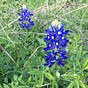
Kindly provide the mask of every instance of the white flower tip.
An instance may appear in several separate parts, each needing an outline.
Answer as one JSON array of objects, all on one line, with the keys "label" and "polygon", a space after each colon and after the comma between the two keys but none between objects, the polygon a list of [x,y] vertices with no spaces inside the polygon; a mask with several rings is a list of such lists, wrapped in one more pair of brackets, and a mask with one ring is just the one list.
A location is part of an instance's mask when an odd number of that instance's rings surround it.
[{"label": "white flower tip", "polygon": [[58,22],[59,23],[57,19],[56,19],[51,23],[55,26],[58,26]]},{"label": "white flower tip", "polygon": [[23,4],[23,9],[26,9],[26,5]]},{"label": "white flower tip", "polygon": [[60,29],[62,25],[61,22],[58,22],[58,28]]}]

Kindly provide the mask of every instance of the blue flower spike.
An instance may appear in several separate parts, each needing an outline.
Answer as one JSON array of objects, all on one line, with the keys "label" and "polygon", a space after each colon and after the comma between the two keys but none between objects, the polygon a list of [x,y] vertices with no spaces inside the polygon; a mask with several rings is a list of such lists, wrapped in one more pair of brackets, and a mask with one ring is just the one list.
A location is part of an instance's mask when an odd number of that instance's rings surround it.
[{"label": "blue flower spike", "polygon": [[64,62],[66,58],[67,60],[66,52],[65,47],[66,49],[66,46],[69,41],[65,36],[67,33],[68,35],[69,30],[64,30],[64,26],[60,23],[62,22],[57,22],[59,21],[55,19],[51,24],[49,28],[46,30],[45,29],[46,34],[46,38],[45,36],[44,40],[46,43],[46,47],[44,49],[46,53],[44,66],[52,67],[56,62],[58,64],[56,65],[63,66],[64,66]]},{"label": "blue flower spike", "polygon": [[22,28],[26,28],[24,29],[29,30],[31,26],[34,26],[34,22],[32,21],[30,17],[34,15],[27,9],[29,8],[24,5],[23,6],[19,12],[18,14],[19,18],[18,16],[18,20],[20,23],[20,27]]}]

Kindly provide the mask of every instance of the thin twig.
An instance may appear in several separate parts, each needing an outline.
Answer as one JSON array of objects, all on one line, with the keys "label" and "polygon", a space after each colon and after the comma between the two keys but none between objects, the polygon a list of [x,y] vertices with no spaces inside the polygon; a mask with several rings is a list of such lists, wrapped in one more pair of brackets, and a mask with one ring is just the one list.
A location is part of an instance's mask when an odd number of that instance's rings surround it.
[{"label": "thin twig", "polygon": [[41,11],[42,13],[45,9],[49,8],[45,5],[42,6],[32,11],[35,15],[36,14],[40,12]]},{"label": "thin twig", "polygon": [[4,48],[0,45],[1,48],[8,57],[17,65],[18,68],[19,66],[12,57]]},{"label": "thin twig", "polygon": [[50,83],[45,84],[38,87],[42,87],[47,86],[52,84]]},{"label": "thin twig", "polygon": [[[46,5],[44,5],[32,11],[34,14],[38,14],[37,13],[46,11],[50,10],[51,11],[58,8],[60,9],[66,5],[66,3],[62,4],[64,5],[59,4],[51,5],[48,9]],[[78,10],[84,8],[88,6],[87,4],[69,4],[72,6],[84,6],[76,10]],[[16,19],[14,20],[5,26],[3,29],[8,28],[6,27],[12,24],[18,20],[19,19]],[[73,11],[69,12],[66,14],[72,13],[72,12]],[[75,9],[73,12],[76,11]]]},{"label": "thin twig", "polygon": [[18,20],[19,19],[16,19],[6,25],[3,29],[5,29],[12,24]]},{"label": "thin twig", "polygon": [[14,43],[8,35],[2,26],[1,24],[2,29],[1,27],[1,29],[5,34],[11,43],[14,44]]},{"label": "thin twig", "polygon": [[72,11],[65,13],[67,14],[62,15],[62,17],[72,13],[74,12],[82,9],[88,7],[88,5],[86,5],[84,6],[79,8],[75,10],[72,10]]},{"label": "thin twig", "polygon": [[24,64],[22,69],[24,69],[28,62],[31,57],[32,59],[32,57],[37,51],[40,47],[40,46],[35,49],[35,50],[28,59]]},{"label": "thin twig", "polygon": [[1,75],[0,76],[1,77],[7,74],[11,73],[15,71],[16,72],[21,73],[23,72],[13,70],[12,71],[8,71]]},{"label": "thin twig", "polygon": [[22,32],[12,31],[14,32],[10,32],[8,33],[15,34],[32,34],[30,33],[34,34],[41,35],[47,35],[45,33],[41,33],[35,32]]}]

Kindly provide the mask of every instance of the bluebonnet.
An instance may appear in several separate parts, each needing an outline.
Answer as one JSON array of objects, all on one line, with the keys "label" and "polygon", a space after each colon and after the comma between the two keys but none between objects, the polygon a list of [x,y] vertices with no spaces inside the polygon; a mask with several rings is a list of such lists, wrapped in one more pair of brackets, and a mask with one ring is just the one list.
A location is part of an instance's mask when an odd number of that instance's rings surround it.
[{"label": "bluebonnet", "polygon": [[34,15],[28,10],[28,6],[27,8],[24,4],[23,6],[19,12],[18,15],[19,15],[18,20],[20,23],[21,28],[24,28],[28,30],[29,28],[30,30],[30,27],[34,25],[34,23],[31,19],[30,17]]},{"label": "bluebonnet", "polygon": [[54,63],[56,63],[60,66],[64,66],[64,62],[66,58],[67,60],[66,52],[65,48],[67,44],[69,41],[65,36],[67,33],[68,35],[69,30],[64,30],[64,26],[59,22],[57,21],[59,20],[56,20],[52,22],[49,28],[45,30],[46,34],[46,38],[45,36],[44,40],[46,43],[46,47],[44,49],[46,53],[45,60],[45,61],[44,65],[47,66],[51,67]]}]

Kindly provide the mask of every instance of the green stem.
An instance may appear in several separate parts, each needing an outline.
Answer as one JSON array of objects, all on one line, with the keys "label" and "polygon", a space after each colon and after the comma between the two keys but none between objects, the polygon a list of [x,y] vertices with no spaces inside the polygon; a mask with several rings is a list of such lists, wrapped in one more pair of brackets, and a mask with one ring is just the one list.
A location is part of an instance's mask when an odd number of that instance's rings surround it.
[{"label": "green stem", "polygon": [[[51,86],[51,88],[58,88],[58,86],[56,80],[56,71],[53,71],[53,78]],[[57,67],[58,66],[55,66],[55,70]]]}]

